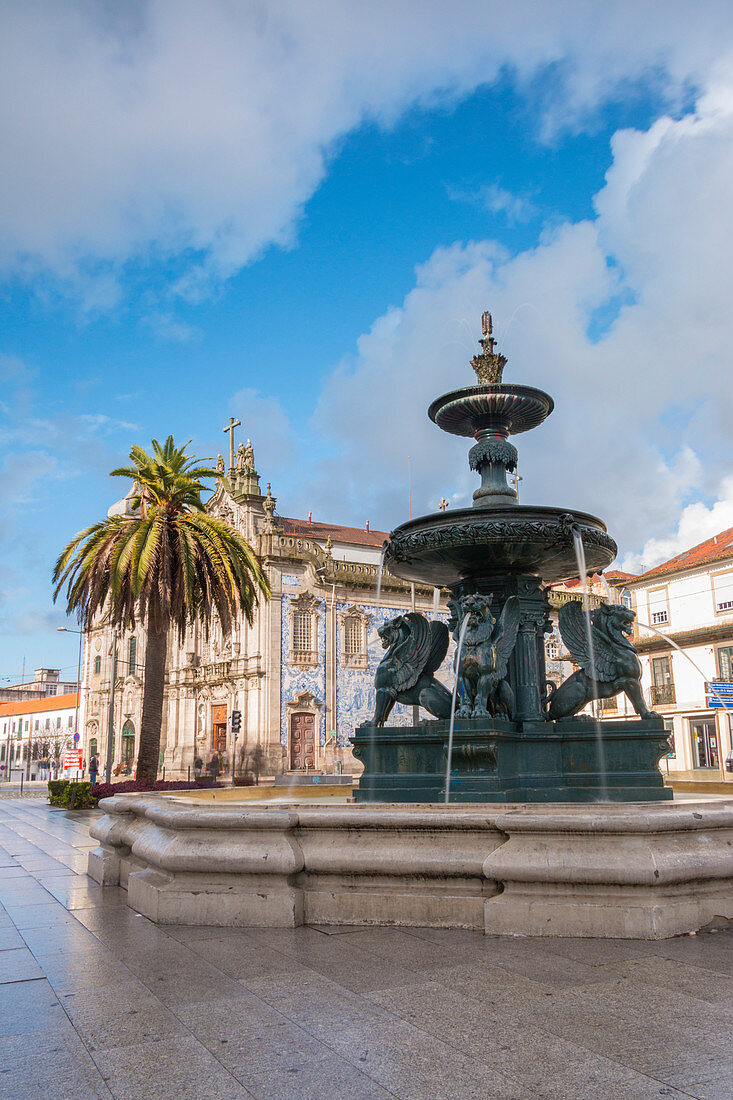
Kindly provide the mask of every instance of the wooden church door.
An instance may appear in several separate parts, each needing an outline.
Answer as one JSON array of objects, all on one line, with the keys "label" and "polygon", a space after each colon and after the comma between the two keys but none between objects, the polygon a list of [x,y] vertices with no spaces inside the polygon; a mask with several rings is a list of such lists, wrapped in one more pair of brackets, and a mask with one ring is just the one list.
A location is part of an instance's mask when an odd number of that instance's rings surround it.
[{"label": "wooden church door", "polygon": [[307,765],[310,770],[315,767],[315,718],[313,714],[298,712],[291,715],[291,769],[305,771]]}]

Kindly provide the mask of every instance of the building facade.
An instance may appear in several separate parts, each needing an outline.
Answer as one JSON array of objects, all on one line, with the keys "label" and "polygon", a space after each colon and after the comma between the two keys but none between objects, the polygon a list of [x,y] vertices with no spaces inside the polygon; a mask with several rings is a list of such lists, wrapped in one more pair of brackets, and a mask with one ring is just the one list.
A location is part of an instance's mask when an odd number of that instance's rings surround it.
[{"label": "building facade", "polygon": [[60,670],[54,669],[41,668],[35,670],[33,681],[19,684],[10,687],[0,688],[0,702],[10,702],[31,701],[39,697],[47,697],[66,694],[77,691],[78,686],[76,681],[70,682],[60,680]]},{"label": "building facade", "polygon": [[77,693],[73,692],[47,697],[38,691],[36,700],[0,703],[0,774],[5,779],[19,779],[22,773],[26,778],[32,779],[64,774],[62,765],[64,750],[74,748],[74,735],[77,730]]},{"label": "building facade", "polygon": [[625,583],[637,615],[637,631],[634,641],[641,658],[643,669],[642,686],[654,709],[664,716],[673,738],[673,751],[666,763],[670,772],[688,772],[733,780],[725,765],[732,750],[733,709],[733,527]]},{"label": "building facade", "polygon": [[[216,757],[225,774],[246,772],[361,771],[348,746],[355,727],[374,713],[373,673],[383,655],[377,627],[400,612],[414,609],[448,619],[445,607],[438,607],[433,589],[416,588],[386,573],[379,578],[384,532],[350,528],[278,516],[270,486],[262,493],[250,443],[239,447],[235,461],[207,504],[207,510],[233,526],[256,551],[269,579],[273,597],[261,601],[250,626],[243,618],[228,637],[214,621],[207,636],[199,623],[190,628],[182,642],[170,635],[160,763],[166,778],[186,778],[199,757],[206,767]],[[117,635],[101,621],[85,637],[82,674],[84,748],[87,761],[94,751],[105,761],[112,694],[112,759],[115,775],[126,774],[137,758],[142,707],[145,635],[142,629]],[[411,723],[412,709],[397,706],[390,721]],[[132,492],[109,513],[129,514]],[[234,710],[241,714],[241,728],[235,743],[231,720]],[[451,661],[447,658],[442,673],[447,680]]]}]

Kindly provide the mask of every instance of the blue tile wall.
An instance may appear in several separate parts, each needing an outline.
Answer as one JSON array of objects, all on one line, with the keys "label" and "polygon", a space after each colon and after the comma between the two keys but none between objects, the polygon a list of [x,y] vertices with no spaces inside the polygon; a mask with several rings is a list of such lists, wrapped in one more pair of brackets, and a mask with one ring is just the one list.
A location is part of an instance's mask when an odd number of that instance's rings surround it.
[{"label": "blue tile wall", "polygon": [[325,659],[326,631],[325,602],[318,600],[318,630],[317,634],[318,668],[304,669],[289,665],[291,621],[289,613],[290,596],[282,595],[281,602],[281,745],[288,746],[288,720],[289,712],[285,704],[294,700],[298,694],[304,691],[310,691],[321,705],[316,717],[316,734],[320,745],[325,744],[326,732],[324,723],[326,663]]},{"label": "blue tile wall", "polygon": [[[357,604],[361,611],[370,616],[367,647],[368,669],[348,668],[348,662],[342,658],[343,643],[341,622],[337,621],[337,682],[336,687],[337,745],[349,746],[355,726],[372,717],[375,706],[374,678],[377,667],[385,653],[377,632],[378,628],[406,609]],[[389,726],[407,726],[412,724],[412,708],[398,704],[390,714]],[[445,660],[437,674],[438,678],[452,688],[453,651],[454,647],[452,640]],[[353,604],[337,604],[339,612],[347,612]],[[436,618],[447,623],[449,615],[441,613]]]}]

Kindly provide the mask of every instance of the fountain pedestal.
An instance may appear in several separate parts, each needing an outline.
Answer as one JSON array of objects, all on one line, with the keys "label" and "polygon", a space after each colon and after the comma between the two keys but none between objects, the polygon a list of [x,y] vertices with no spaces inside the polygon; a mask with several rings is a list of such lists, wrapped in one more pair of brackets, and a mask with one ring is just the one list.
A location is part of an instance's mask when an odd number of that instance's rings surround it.
[{"label": "fountain pedestal", "polygon": [[[450,787],[450,802],[482,802],[507,803],[664,801],[672,799],[672,790],[665,787],[658,763],[669,747],[662,719],[603,721],[605,773],[600,773],[598,746],[594,724],[584,716],[551,723],[545,720],[513,721],[506,719],[460,719],[455,722]],[[444,802],[445,796],[449,721],[431,721],[410,728],[359,726],[353,739],[353,752],[365,767],[356,795],[357,802]]]}]

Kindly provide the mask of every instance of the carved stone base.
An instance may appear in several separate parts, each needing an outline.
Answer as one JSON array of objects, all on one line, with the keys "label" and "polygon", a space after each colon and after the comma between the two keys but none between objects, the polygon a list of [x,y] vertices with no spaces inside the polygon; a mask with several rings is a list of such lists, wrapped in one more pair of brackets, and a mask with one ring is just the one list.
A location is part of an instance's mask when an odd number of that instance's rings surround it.
[{"label": "carved stone base", "polygon": [[[594,723],[583,717],[554,722],[532,721],[514,722],[504,719],[457,719],[455,724],[450,789],[450,802],[591,802],[662,801],[672,799],[672,791],[665,786],[657,763],[668,749],[667,735],[661,719],[608,721],[601,724],[600,745]],[[426,722],[416,727],[359,727],[354,738],[352,752],[366,766],[356,796],[358,802],[442,802],[445,798],[449,722]]]},{"label": "carved stone base", "polygon": [[[286,927],[302,924],[423,926],[480,929],[490,934],[616,937],[658,939],[704,928],[714,920],[733,920],[733,800],[684,804],[431,806],[294,805],[288,812],[275,807],[252,810],[232,802],[203,805],[198,801],[155,794],[146,796],[120,795],[102,801],[103,816],[91,828],[101,847],[89,853],[89,872],[97,881],[126,887],[130,907],[163,924]],[[484,763],[468,750],[463,758],[480,769]]]}]

